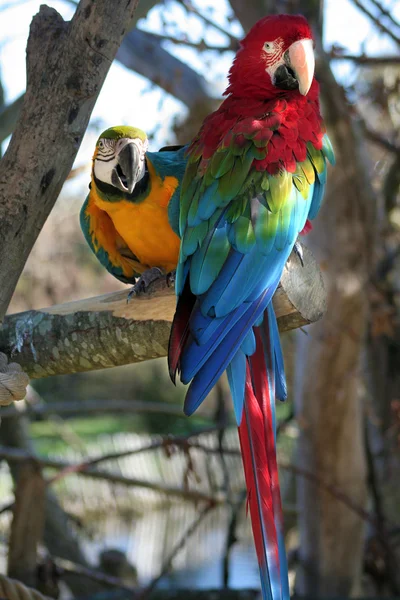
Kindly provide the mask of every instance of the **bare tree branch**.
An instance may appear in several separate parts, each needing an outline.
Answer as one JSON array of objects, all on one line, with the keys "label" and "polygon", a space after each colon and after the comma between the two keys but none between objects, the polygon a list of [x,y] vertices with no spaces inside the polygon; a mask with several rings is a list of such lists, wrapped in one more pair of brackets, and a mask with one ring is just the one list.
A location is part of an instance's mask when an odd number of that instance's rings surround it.
[{"label": "bare tree branch", "polygon": [[160,45],[160,41],[157,36],[148,32],[135,28],[127,34],[117,54],[117,60],[126,67],[142,75],[184,103],[191,109],[200,103],[204,103],[215,106],[216,96],[215,92],[203,77],[183,62],[169,53]]},{"label": "bare tree branch", "polygon": [[400,154],[400,146],[399,146],[392,142],[386,137],[380,133],[370,128],[365,121],[361,120],[361,125],[364,133],[367,138],[376,144],[382,147],[388,151],[396,154]]},{"label": "bare tree branch", "polygon": [[184,7],[188,13],[194,14],[201,19],[204,23],[220,32],[223,35],[229,38],[231,47],[236,50],[239,46],[239,40],[224,28],[214,21],[208,18],[205,14],[201,12],[194,6],[190,0],[178,0]]},{"label": "bare tree branch", "polygon": [[360,55],[342,54],[338,52],[333,49],[327,55],[333,60],[346,60],[351,61],[363,66],[369,66],[369,67],[385,65],[400,65],[400,57],[396,55],[369,56],[365,55]]},{"label": "bare tree branch", "polygon": [[376,0],[370,0],[372,4],[376,6],[379,10],[381,14],[389,19],[392,23],[394,25],[398,28],[400,28],[400,25],[393,16],[393,14],[383,6],[381,2],[379,2]]},{"label": "bare tree branch", "polygon": [[[154,491],[166,495],[193,502],[204,502],[216,504],[223,502],[222,496],[211,497],[206,494],[196,490],[186,490],[182,488],[169,486],[163,484],[125,476],[115,473],[89,467],[89,468],[78,471],[80,476],[107,481],[114,484],[118,484],[133,487],[139,487]],[[73,470],[75,466],[65,461],[38,457],[34,454],[15,448],[0,446],[0,459],[4,459],[14,464],[19,464],[24,463],[28,460],[33,461],[42,467],[46,467],[58,469],[69,469]],[[78,467],[82,466],[79,463]]]},{"label": "bare tree branch", "polygon": [[231,44],[223,46],[219,45],[211,45],[206,43],[203,38],[200,42],[193,42],[185,38],[178,38],[164,34],[160,34],[146,31],[145,33],[149,33],[153,37],[161,42],[165,41],[170,42],[176,45],[181,45],[193,48],[201,52],[210,50],[220,52],[232,51],[236,51],[238,46],[237,42],[233,46],[231,42]]},{"label": "bare tree branch", "polygon": [[[143,401],[133,401],[114,399],[101,400],[99,399],[91,399],[87,400],[73,400],[66,402],[45,403],[34,405],[26,403],[21,407],[21,403],[18,403],[18,408],[14,405],[1,408],[0,416],[3,419],[24,415],[34,417],[40,417],[52,415],[75,416],[80,416],[94,413],[97,415],[110,413],[117,414],[132,414],[148,413],[172,415],[178,417],[184,417],[181,406],[166,403]],[[211,416],[202,414],[202,417],[211,418]]]},{"label": "bare tree branch", "polygon": [[390,29],[383,24],[374,14],[369,11],[360,0],[351,0],[359,9],[362,12],[369,17],[369,18],[381,32],[387,35],[398,45],[400,45],[400,38]]}]

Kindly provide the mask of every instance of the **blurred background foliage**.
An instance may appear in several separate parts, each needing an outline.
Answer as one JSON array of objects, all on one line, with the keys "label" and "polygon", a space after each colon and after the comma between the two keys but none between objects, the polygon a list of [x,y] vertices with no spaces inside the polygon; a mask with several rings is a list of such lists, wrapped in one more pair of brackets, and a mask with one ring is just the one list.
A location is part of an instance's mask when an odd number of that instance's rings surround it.
[{"label": "blurred background foliage", "polygon": [[[80,232],[78,214],[87,192],[93,147],[101,130],[122,123],[142,127],[149,135],[152,150],[169,143],[185,143],[196,133],[205,115],[219,105],[231,59],[244,32],[259,18],[272,12],[302,12],[312,21],[317,41],[317,74],[323,86],[322,104],[330,135],[339,154],[339,166],[330,175],[329,206],[309,239],[327,279],[329,316],[307,332],[283,336],[290,389],[288,404],[278,407],[280,461],[289,468],[281,470],[292,586],[299,593],[321,597],[359,595],[382,597],[400,595],[400,351],[400,133],[400,5],[389,0],[221,0],[217,3],[186,0],[140,0],[136,23],[132,23],[105,84],[74,167],[28,261],[9,309],[9,313],[52,305],[125,288],[96,263]],[[101,372],[57,377],[32,382],[26,402],[31,418],[4,415],[0,433],[4,446],[37,453],[51,462],[44,463],[46,477],[69,464],[80,464],[81,475],[62,476],[52,486],[58,498],[46,496],[46,523],[40,575],[24,572],[20,578],[50,594],[92,595],[104,586],[92,568],[120,577],[128,585],[156,585],[159,573],[163,587],[257,587],[257,574],[245,512],[242,474],[235,431],[224,381],[195,416],[187,420],[180,414],[184,389],[170,385],[164,359]],[[24,85],[24,49],[29,21],[40,3],[30,0],[0,1],[0,140],[4,149],[18,117]],[[3,464],[0,481],[5,504],[0,516],[4,571],[13,492],[8,466]],[[103,479],[84,476],[85,461],[111,453],[122,454],[155,442],[156,449],[107,460]],[[71,575],[62,558],[91,567],[90,577]],[[199,498],[176,497],[174,488],[202,492],[207,498],[203,515]],[[73,0],[48,2],[69,19],[77,6]],[[352,299],[352,287],[356,286],[363,300],[355,314],[342,299]],[[225,500],[218,509],[207,509],[207,501],[222,494]],[[295,479],[296,468],[314,474],[311,484],[303,475]],[[357,203],[350,181],[358,188],[364,202]],[[334,364],[339,354],[343,357],[339,375]],[[354,351],[350,347],[352,334],[360,341]],[[135,410],[137,401],[154,408]],[[347,135],[350,157],[342,151]],[[331,388],[321,382],[324,375],[333,382]],[[334,333],[331,325],[341,301]],[[175,447],[170,445],[171,436],[177,436]]]}]

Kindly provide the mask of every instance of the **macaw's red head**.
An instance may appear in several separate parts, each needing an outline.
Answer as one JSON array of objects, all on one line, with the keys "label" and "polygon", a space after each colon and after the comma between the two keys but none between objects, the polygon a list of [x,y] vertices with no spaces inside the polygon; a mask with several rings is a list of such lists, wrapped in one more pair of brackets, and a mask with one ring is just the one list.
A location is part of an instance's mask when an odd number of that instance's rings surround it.
[{"label": "macaw's red head", "polygon": [[230,84],[224,94],[257,98],[268,98],[289,94],[294,90],[305,96],[310,88],[313,80],[315,63],[311,30],[306,19],[300,15],[272,15],[264,18],[257,22],[242,41],[229,73]]}]

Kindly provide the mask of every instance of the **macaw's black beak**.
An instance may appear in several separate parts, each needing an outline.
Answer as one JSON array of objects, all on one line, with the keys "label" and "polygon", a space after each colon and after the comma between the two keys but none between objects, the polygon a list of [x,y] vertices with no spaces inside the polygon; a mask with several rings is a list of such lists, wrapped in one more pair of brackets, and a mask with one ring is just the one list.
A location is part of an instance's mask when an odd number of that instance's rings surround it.
[{"label": "macaw's black beak", "polygon": [[131,194],[137,182],[137,178],[140,171],[140,153],[138,147],[133,142],[129,142],[124,145],[117,158],[119,162],[112,172],[112,184],[123,192]]}]

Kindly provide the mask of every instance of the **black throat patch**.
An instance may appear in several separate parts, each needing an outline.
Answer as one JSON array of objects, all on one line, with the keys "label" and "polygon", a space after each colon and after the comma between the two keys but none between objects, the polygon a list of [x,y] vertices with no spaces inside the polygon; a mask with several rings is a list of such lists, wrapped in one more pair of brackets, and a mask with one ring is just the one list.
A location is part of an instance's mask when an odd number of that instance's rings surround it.
[{"label": "black throat patch", "polygon": [[97,188],[106,199],[111,202],[116,202],[121,200],[125,200],[133,202],[140,202],[145,198],[141,196],[149,189],[150,179],[146,163],[145,173],[141,180],[136,184],[132,194],[122,191],[110,184],[104,182],[100,180],[94,175],[94,181]]}]

